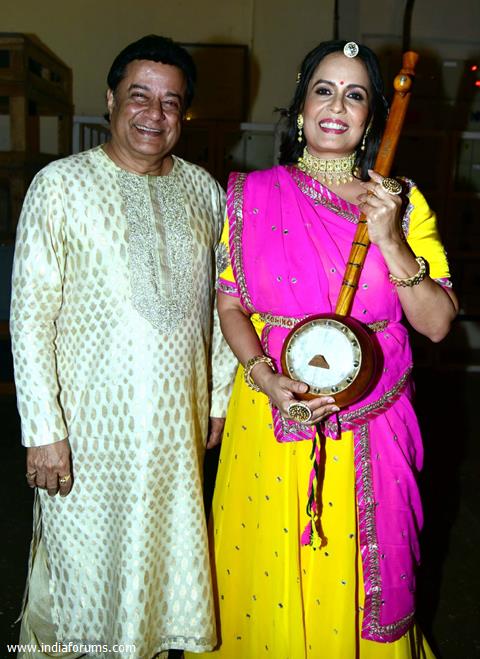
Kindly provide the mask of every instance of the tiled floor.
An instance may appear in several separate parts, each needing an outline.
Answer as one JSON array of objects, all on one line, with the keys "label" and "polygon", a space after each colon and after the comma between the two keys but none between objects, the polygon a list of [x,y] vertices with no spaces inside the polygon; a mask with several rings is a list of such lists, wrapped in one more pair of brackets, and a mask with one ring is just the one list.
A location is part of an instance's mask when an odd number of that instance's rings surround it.
[{"label": "tiled floor", "polygon": [[[423,538],[423,563],[419,578],[419,605],[418,616],[425,633],[435,647],[439,659],[473,659],[480,656],[480,572],[477,559],[480,555],[480,434],[473,422],[480,407],[480,374],[465,375],[458,372],[431,372],[422,369],[417,375],[417,404],[424,432],[426,461],[422,479],[426,523]],[[31,492],[24,484],[24,451],[20,446],[18,421],[13,398],[0,398],[0,417],[2,421],[3,452],[0,483],[2,546],[0,562],[0,577],[3,595],[0,605],[0,659],[8,658],[5,644],[16,641],[19,627],[11,628],[20,606],[26,566],[31,523]],[[209,487],[213,481],[214,466],[210,458],[206,480]]]}]

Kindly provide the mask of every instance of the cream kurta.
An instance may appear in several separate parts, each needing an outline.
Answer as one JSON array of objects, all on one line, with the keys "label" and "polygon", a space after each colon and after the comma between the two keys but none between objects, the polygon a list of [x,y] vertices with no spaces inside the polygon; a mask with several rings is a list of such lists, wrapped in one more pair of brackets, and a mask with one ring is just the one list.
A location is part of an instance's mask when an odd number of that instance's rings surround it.
[{"label": "cream kurta", "polygon": [[68,438],[72,449],[74,482],[72,493],[64,499],[40,491],[44,542],[48,557],[53,620],[58,628],[58,640],[97,643],[136,643],[136,653],[107,656],[149,658],[164,648],[210,649],[216,642],[202,495],[201,471],[209,414],[224,417],[235,360],[217,330],[213,331],[213,392],[211,396],[212,303],[215,273],[214,251],[221,235],[225,198],[219,186],[203,169],[176,158],[172,172],[164,177],[141,176],[120,170],[99,147],[55,162],[38,174],[27,195],[18,230],[14,268],[11,325],[17,391],[24,445],[37,446]]}]

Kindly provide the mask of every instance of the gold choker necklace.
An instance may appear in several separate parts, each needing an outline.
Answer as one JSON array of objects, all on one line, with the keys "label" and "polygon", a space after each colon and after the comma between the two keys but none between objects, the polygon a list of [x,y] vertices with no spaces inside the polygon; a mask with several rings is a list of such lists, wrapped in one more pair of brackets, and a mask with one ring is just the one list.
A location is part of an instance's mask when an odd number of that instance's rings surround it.
[{"label": "gold choker necklace", "polygon": [[324,159],[314,156],[308,152],[305,146],[303,154],[298,160],[297,167],[311,177],[327,184],[343,184],[353,181],[353,172],[355,159],[356,155],[355,152],[345,157],[333,159]]}]

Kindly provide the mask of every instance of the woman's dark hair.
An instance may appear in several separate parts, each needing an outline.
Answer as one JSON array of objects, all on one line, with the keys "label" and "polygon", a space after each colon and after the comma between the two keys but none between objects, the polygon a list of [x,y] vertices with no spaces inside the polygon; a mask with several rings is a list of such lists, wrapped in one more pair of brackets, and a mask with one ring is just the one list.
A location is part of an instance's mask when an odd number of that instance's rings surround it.
[{"label": "woman's dark hair", "polygon": [[186,80],[186,91],[184,111],[190,106],[193,98],[196,79],[196,67],[190,54],[182,47],[169,38],[155,35],[148,35],[130,44],[119,53],[113,62],[107,77],[108,87],[114,92],[125,75],[125,71],[128,64],[135,60],[148,60],[175,66],[183,72]]},{"label": "woman's dark hair", "polygon": [[[295,164],[303,153],[306,142],[304,136],[301,142],[298,141],[297,117],[302,112],[310,80],[320,62],[328,55],[338,52],[343,52],[346,41],[335,40],[324,42],[308,53],[301,64],[300,76],[295,93],[287,114],[287,128],[283,136],[280,151],[280,164]],[[361,59],[366,66],[372,90],[370,105],[369,131],[365,141],[365,150],[357,150],[355,165],[360,179],[369,180],[367,170],[373,167],[376,155],[385,126],[388,109],[388,105],[384,95],[384,89],[377,56],[367,47],[359,44],[359,51],[357,57]]]}]

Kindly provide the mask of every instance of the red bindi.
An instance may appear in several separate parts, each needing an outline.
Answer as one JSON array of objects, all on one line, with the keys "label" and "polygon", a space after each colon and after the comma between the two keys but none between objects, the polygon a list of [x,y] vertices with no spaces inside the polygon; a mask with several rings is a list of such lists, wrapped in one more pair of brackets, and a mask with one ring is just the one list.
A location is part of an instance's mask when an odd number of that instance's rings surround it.
[{"label": "red bindi", "polygon": [[344,81],[343,80],[339,81],[341,86],[342,85],[344,84]]}]

